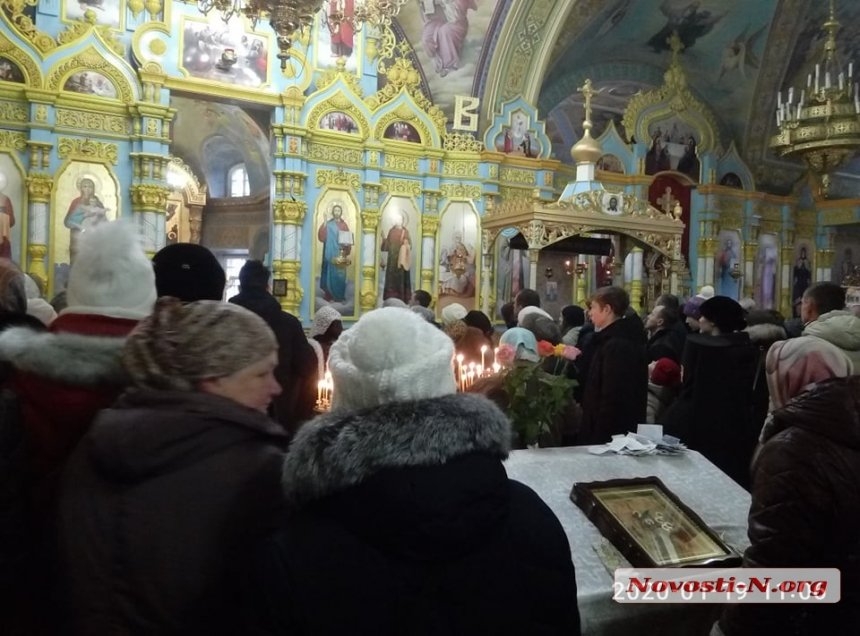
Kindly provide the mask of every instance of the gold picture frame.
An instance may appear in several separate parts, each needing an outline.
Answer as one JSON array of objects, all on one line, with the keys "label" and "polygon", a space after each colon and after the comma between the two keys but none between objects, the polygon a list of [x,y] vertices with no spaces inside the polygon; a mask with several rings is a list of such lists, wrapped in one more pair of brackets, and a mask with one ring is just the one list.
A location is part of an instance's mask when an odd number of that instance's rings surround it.
[{"label": "gold picture frame", "polygon": [[635,567],[689,567],[738,565],[741,561],[740,555],[726,543],[656,477],[575,483],[570,495],[572,500],[629,561]]}]

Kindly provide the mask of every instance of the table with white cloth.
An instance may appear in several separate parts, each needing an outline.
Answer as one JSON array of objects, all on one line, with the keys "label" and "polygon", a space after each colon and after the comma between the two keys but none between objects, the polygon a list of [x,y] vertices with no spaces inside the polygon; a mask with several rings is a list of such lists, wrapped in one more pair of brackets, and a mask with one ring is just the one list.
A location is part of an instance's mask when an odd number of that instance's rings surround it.
[{"label": "table with white cloth", "polygon": [[598,455],[590,454],[587,446],[513,451],[505,464],[509,477],[530,486],[555,513],[567,534],[576,571],[579,607],[583,634],[632,635],[682,634],[686,635],[707,634],[715,617],[719,616],[722,606],[714,604],[621,604],[612,600],[613,577],[599,551],[605,551],[606,540],[584,513],[569,497],[574,483],[655,476],[728,544],[740,553],[748,546],[747,519],[751,499],[749,493],[697,452],[691,451],[676,456],[660,455],[635,456],[610,454]]}]

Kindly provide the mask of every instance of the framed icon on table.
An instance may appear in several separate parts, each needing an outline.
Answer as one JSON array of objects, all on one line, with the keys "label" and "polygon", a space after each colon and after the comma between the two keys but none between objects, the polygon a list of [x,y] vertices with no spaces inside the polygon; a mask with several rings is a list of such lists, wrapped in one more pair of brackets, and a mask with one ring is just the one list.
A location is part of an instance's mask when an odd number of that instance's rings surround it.
[{"label": "framed icon on table", "polygon": [[697,514],[685,505],[656,477],[646,477],[574,484],[570,496],[572,500],[627,559],[635,567],[676,567],[735,566],[741,563],[741,556],[723,541]]}]

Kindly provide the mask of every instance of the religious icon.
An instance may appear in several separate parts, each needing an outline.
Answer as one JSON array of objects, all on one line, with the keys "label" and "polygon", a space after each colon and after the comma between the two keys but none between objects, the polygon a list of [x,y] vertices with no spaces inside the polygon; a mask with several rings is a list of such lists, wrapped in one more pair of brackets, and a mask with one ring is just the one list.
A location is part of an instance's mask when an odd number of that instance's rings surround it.
[{"label": "religious icon", "polygon": [[440,300],[436,308],[440,310],[451,301],[459,302],[469,309],[474,308],[474,300],[477,290],[477,261],[479,245],[478,224],[477,215],[471,205],[465,202],[456,202],[449,205],[443,214],[439,232],[439,268],[438,279]]},{"label": "religious icon", "polygon": [[354,300],[355,290],[354,273],[357,260],[353,254],[356,214],[354,205],[349,198],[336,195],[324,197],[318,208],[317,252],[319,259],[319,274],[314,312],[324,306],[330,305],[343,315],[352,315],[355,309]]},{"label": "religious icon", "polygon": [[397,298],[408,303],[412,297],[415,250],[414,237],[418,229],[417,213],[411,199],[404,197],[392,197],[382,212],[380,225],[381,237],[380,250],[381,254],[380,265],[382,272],[382,286],[380,301],[390,298]]}]

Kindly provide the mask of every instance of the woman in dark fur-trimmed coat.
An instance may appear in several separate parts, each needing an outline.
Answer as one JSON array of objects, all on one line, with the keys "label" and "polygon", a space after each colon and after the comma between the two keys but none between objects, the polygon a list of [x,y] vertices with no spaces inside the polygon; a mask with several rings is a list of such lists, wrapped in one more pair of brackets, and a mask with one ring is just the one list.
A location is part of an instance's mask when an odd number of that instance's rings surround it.
[{"label": "woman in dark fur-trimmed coat", "polygon": [[334,411],[307,424],[296,437],[284,465],[283,489],[294,511],[283,523],[281,531],[258,550],[247,579],[249,633],[297,635],[360,634],[579,634],[579,626],[574,569],[566,536],[557,518],[530,488],[508,479],[502,461],[509,451],[511,432],[506,416],[484,397],[455,393],[451,362],[454,348],[447,337],[417,315],[399,308],[385,308],[368,313],[333,345],[329,362],[334,381]]}]

